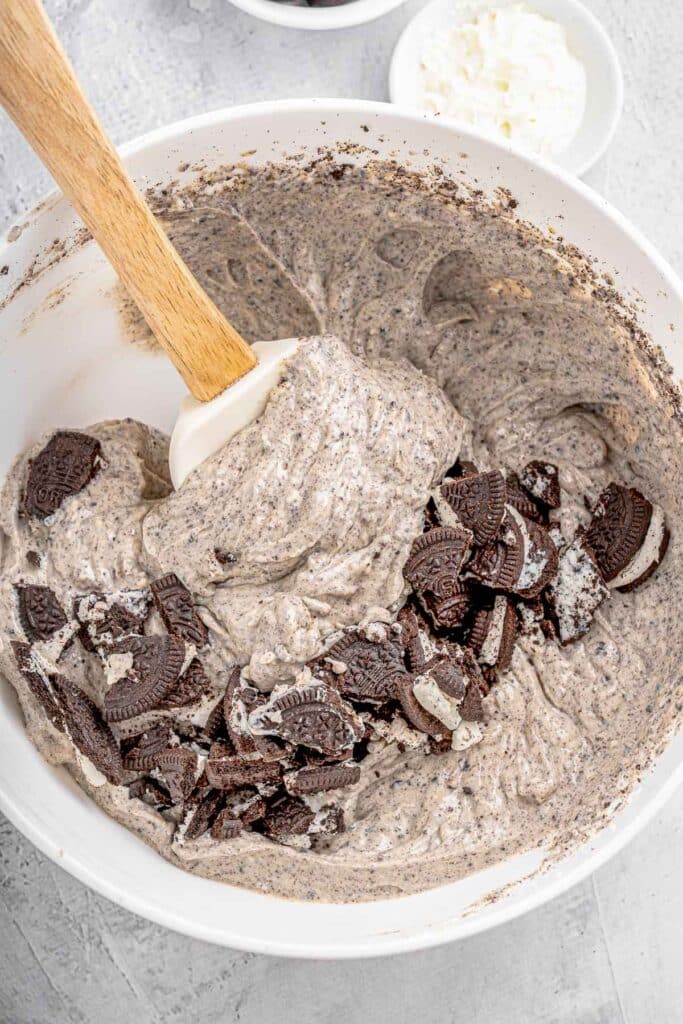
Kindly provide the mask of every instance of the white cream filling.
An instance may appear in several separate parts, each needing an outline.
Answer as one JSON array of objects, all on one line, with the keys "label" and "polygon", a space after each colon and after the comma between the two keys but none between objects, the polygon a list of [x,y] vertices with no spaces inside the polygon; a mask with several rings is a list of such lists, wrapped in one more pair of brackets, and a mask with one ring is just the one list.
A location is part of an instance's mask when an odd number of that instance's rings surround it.
[{"label": "white cream filling", "polygon": [[89,758],[85,755],[73,744],[76,757],[79,766],[85,778],[89,784],[95,787],[99,787],[105,784],[107,780],[104,774],[100,772]]},{"label": "white cream filling", "polygon": [[461,721],[458,702],[453,698],[443,692],[429,675],[423,675],[416,678],[413,685],[413,692],[416,698],[425,711],[437,718],[448,730],[453,731],[458,727]]},{"label": "white cream filling", "polygon": [[527,525],[522,515],[513,507],[508,505],[505,510],[515,520],[519,527],[523,542],[523,567],[515,586],[515,592],[526,591],[535,586],[541,577],[549,558],[543,551],[532,544]]},{"label": "white cream filling", "polygon": [[483,664],[494,667],[499,657],[507,608],[507,599],[500,595],[495,598],[489,629],[481,649],[478,660]]},{"label": "white cream filling", "polygon": [[454,732],[452,739],[451,748],[456,751],[463,751],[480,742],[483,736],[482,730],[478,723],[462,720]]}]

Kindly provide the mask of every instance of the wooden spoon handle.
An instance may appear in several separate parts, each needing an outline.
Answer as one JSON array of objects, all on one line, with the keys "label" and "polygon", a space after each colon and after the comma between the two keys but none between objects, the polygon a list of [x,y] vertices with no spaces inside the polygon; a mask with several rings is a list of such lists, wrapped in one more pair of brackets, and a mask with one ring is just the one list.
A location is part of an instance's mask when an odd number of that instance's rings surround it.
[{"label": "wooden spoon handle", "polygon": [[39,0],[0,0],[0,102],[26,137],[100,245],[195,398],[208,401],[250,370],[257,362],[251,349],[213,304],[174,249],[134,185],[85,96]]}]

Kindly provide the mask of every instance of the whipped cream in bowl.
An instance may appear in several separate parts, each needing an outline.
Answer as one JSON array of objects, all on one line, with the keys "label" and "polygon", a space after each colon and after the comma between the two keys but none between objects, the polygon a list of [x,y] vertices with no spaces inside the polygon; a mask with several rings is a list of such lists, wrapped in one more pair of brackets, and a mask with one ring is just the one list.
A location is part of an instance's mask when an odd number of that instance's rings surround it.
[{"label": "whipped cream in bowl", "polygon": [[577,0],[540,0],[530,3],[511,0],[431,0],[406,27],[393,53],[388,89],[393,102],[475,128],[526,153],[552,160],[576,174],[583,174],[604,152],[616,129],[623,101],[623,84],[618,58],[610,39],[592,13]]},{"label": "whipped cream in bowl", "polygon": [[[275,597],[256,625],[263,638],[235,704],[235,732],[245,718],[262,745],[258,789],[220,820],[220,854],[192,819],[170,820],[146,805],[164,781],[195,785],[206,766],[195,730],[207,730],[216,703],[187,708],[184,736],[165,734],[162,765],[132,797],[81,762],[25,688],[21,693],[28,735],[9,686],[2,687],[0,806],[35,843],[91,886],[139,913],[206,940],[263,952],[335,958],[408,950],[474,933],[538,904],[596,868],[658,809],[680,775],[681,737],[669,743],[670,685],[645,709],[650,689],[676,669],[677,650],[658,641],[676,634],[679,500],[679,413],[661,429],[661,410],[675,390],[645,334],[615,338],[618,359],[606,359],[604,334],[569,242],[598,260],[590,266],[641,284],[647,308],[641,323],[682,373],[669,323],[679,320],[683,301],[674,276],[632,230],[577,185],[477,136],[378,105],[327,101],[233,111],[166,132],[135,150],[136,169],[157,182],[173,175],[177,160],[197,161],[224,130],[227,141],[202,192],[168,210],[176,243],[209,279],[214,252],[252,224],[247,274],[252,300],[266,269],[279,273],[288,310],[318,319],[325,333],[358,341],[353,356],[337,352],[336,409],[341,454],[364,448],[378,501],[357,511],[344,545],[335,547],[327,522],[354,498],[356,479],[330,460],[325,476],[344,487],[303,536],[286,516],[314,491],[302,461],[313,446],[312,472],[319,474],[329,449],[320,420],[316,371],[323,349],[295,368],[287,386],[307,396],[299,489],[294,493],[273,476],[250,482],[226,459],[218,516],[204,516],[188,491],[168,504],[162,431],[170,425],[179,390],[154,353],[135,345],[116,317],[112,277],[94,245],[76,245],[0,308],[5,346],[0,367],[23,387],[4,390],[13,427],[0,450],[2,471],[19,485],[27,478],[15,456],[29,444],[34,457],[57,426],[98,434],[85,486],[48,527],[56,543],[22,546],[28,585],[49,578],[69,619],[71,589],[107,597],[77,605],[93,644],[116,604],[123,620],[149,614],[149,652],[167,646],[182,677],[198,658],[222,691],[232,666],[218,663],[224,645],[241,642],[240,594],[260,572]],[[524,637],[487,697],[484,721],[464,717],[456,681],[419,670],[410,714],[435,716],[452,734],[450,749],[424,753],[425,740],[400,718],[378,720],[360,781],[351,757],[329,769],[345,782],[347,831],[324,838],[330,797],[305,794],[329,744],[302,770],[296,760],[286,769],[288,792],[302,794],[315,851],[248,833],[230,839],[234,813],[254,815],[260,801],[271,801],[269,759],[294,687],[287,666],[310,658],[304,645],[339,619],[368,587],[372,551],[361,530],[386,525],[385,555],[403,530],[406,480],[425,494],[451,462],[450,442],[484,470],[523,469],[530,458],[561,464],[563,529],[573,537],[587,492],[593,502],[612,480],[637,487],[663,510],[673,538],[661,566],[632,594],[624,591],[661,555],[661,520],[653,510],[639,532],[639,554],[618,565],[589,632],[565,648]],[[489,821],[492,852],[514,818],[521,836],[569,794],[564,771],[574,771],[582,793],[608,793],[613,829],[571,831],[576,848],[538,846],[441,885],[446,845],[467,866],[483,862],[477,821]],[[163,733],[172,712],[129,729],[117,703],[120,673],[141,672],[139,643],[121,645],[110,685],[81,638],[41,641],[33,672],[56,658],[74,679],[93,666],[93,701],[107,706],[129,764],[150,754],[138,733]],[[41,243],[57,236],[50,206],[4,252],[3,296],[10,297]],[[380,607],[394,592],[365,595],[367,642],[391,643],[396,614]],[[286,391],[252,449],[266,470],[285,439]],[[174,572],[191,587],[194,605],[185,649],[165,641],[167,619],[189,612]],[[371,161],[412,160],[427,193],[398,165],[381,180],[338,165]],[[618,725],[641,740],[636,756],[641,785],[619,751],[600,744]],[[6,505],[2,556],[8,574],[28,523],[12,519],[13,502]],[[501,665],[506,618],[493,607],[482,660]],[[272,524],[235,520],[230,505],[238,499],[260,516],[264,500],[274,502]],[[382,398],[410,389],[415,401],[385,405],[371,396],[388,357],[398,376],[382,377]],[[428,419],[428,444],[411,451],[407,415]],[[246,132],[259,153],[231,176],[217,162],[237,163]],[[349,670],[336,636],[324,687]],[[346,401],[365,411],[363,433],[346,434]],[[373,709],[361,709],[341,723],[354,740]],[[379,476],[372,464],[381,447],[396,457],[392,473]],[[282,147],[304,159],[286,162],[273,178],[258,172],[269,159],[282,165]],[[228,775],[236,767],[230,750],[213,757],[211,770]],[[434,389],[439,387],[474,431],[464,430]],[[196,557],[178,544],[185,522],[192,531]],[[651,646],[624,642],[632,620]],[[138,596],[150,575],[155,603],[151,610]],[[61,544],[60,524],[88,546]],[[86,305],[94,332],[76,331]],[[349,597],[347,572],[323,570],[349,565],[356,589]],[[141,385],[132,395],[124,385],[134,370]],[[515,585],[526,592],[535,582],[518,572]],[[40,302],[63,285],[62,303]],[[507,761],[487,757],[493,748],[510,750]],[[529,530],[520,543],[531,552],[537,534]],[[518,230],[539,242],[517,248]],[[562,246],[547,235],[548,225],[566,236]],[[323,144],[334,148],[313,174]],[[302,693],[312,691],[309,678],[294,678]],[[60,621],[49,601],[35,608]],[[292,281],[309,305],[295,304]],[[212,252],[201,242],[212,225]],[[8,679],[18,675],[4,651]],[[72,694],[58,679],[60,701]]]}]

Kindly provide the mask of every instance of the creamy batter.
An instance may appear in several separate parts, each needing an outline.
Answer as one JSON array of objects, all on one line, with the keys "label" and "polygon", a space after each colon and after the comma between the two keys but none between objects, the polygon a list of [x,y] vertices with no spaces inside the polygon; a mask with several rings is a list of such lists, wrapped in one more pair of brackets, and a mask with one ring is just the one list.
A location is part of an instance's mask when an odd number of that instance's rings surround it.
[{"label": "creamy batter", "polygon": [[[167,440],[151,428],[125,420],[88,429],[102,443],[102,467],[82,492],[67,499],[47,524],[16,515],[28,459],[46,440],[18,459],[2,494],[2,588],[0,592],[0,665],[19,693],[30,736],[49,761],[64,763],[97,803],[175,863],[210,877],[288,897],[348,901],[399,895],[441,884],[535,845],[559,852],[604,823],[675,726],[683,615],[680,521],[683,469],[681,422],[660,363],[559,251],[499,209],[456,199],[384,170],[371,173],[280,168],[247,175],[230,172],[206,188],[187,192],[166,209],[170,234],[203,283],[250,340],[296,334],[323,334],[296,355],[262,417],[191,475],[179,492],[172,494],[166,466]],[[339,793],[347,830],[304,852],[250,832],[228,842],[174,838],[175,824],[109,782],[47,720],[15,666],[7,641],[18,633],[14,584],[50,584],[65,609],[86,591],[139,591],[160,575],[175,571],[191,590],[212,640],[202,655],[214,690],[181,713],[159,710],[112,727],[122,737],[171,715],[202,725],[237,660],[261,690],[291,678],[346,625],[394,619],[406,595],[402,569],[431,490],[457,456],[518,471],[532,457],[559,465],[562,494],[561,527],[568,541],[587,516],[583,498],[595,499],[610,479],[637,486],[662,508],[673,532],[669,552],[655,575],[634,594],[611,593],[585,639],[563,649],[532,633],[517,644],[511,666],[486,699],[481,743],[436,757],[377,738],[361,765],[361,782]],[[67,632],[43,643],[40,654],[100,702],[107,684],[98,658],[70,640]]]}]

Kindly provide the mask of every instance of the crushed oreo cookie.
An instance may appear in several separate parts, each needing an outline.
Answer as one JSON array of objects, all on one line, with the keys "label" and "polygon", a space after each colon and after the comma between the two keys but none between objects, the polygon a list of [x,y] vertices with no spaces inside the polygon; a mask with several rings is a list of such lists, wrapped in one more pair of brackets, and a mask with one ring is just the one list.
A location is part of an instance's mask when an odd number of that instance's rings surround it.
[{"label": "crushed oreo cookie", "polygon": [[18,606],[19,619],[27,639],[31,642],[38,640],[47,640],[67,624],[67,618],[53,591],[48,586],[27,585],[16,587]]},{"label": "crushed oreo cookie", "polygon": [[179,678],[185,657],[185,643],[175,635],[159,636],[131,636],[117,642],[112,649],[113,655],[131,655],[131,664],[126,674],[117,681],[106,691],[103,704],[103,714],[107,721],[118,722],[135,717],[157,706],[159,701],[165,698]]},{"label": "crushed oreo cookie", "polygon": [[189,840],[195,840],[200,838],[208,831],[221,810],[224,802],[224,794],[217,790],[210,790],[205,795],[201,796],[195,805],[190,805],[181,828],[184,839]]},{"label": "crushed oreo cookie", "polygon": [[270,838],[279,838],[283,836],[291,836],[306,835],[315,818],[315,813],[301,798],[292,796],[284,796],[272,804],[263,820],[263,830]]},{"label": "crushed oreo cookie", "polygon": [[661,562],[668,546],[669,534],[662,510],[646,499],[638,490],[611,483],[599,497],[586,533],[586,545],[591,549],[604,580],[611,587],[625,591],[633,589],[649,578]]},{"label": "crushed oreo cookie", "polygon": [[148,614],[150,596],[148,590],[120,590],[112,594],[90,593],[75,599],[73,612],[81,627],[80,634],[81,641],[88,651],[104,653],[117,641],[127,636],[141,633]]},{"label": "crushed oreo cookie", "polygon": [[288,687],[277,687],[267,702],[249,714],[249,728],[253,735],[272,735],[292,744],[299,745],[335,758],[344,758],[364,736],[364,727],[362,721],[349,704],[343,701],[336,690],[314,678],[309,682]]},{"label": "crushed oreo cookie", "polygon": [[397,696],[397,686],[400,679],[406,672],[401,645],[394,639],[382,642],[369,639],[360,631],[350,632],[329,650],[325,660],[327,664],[333,666],[331,677],[334,684],[344,696],[362,702],[383,703]]},{"label": "crushed oreo cookie", "polygon": [[219,842],[233,839],[240,835],[243,829],[242,823],[239,818],[234,818],[224,809],[219,813],[211,826],[210,833],[212,839]]},{"label": "crushed oreo cookie", "polygon": [[191,593],[173,572],[151,583],[150,587],[154,602],[169,632],[199,649],[208,643],[208,629],[196,610]]},{"label": "crushed oreo cookie", "polygon": [[136,771],[155,768],[157,755],[171,746],[173,737],[171,728],[166,723],[160,723],[154,727],[143,733],[122,743],[123,764],[126,769]]},{"label": "crushed oreo cookie", "polygon": [[[249,669],[236,665],[223,678],[202,651],[210,637],[189,590],[174,572],[157,579],[146,589],[86,593],[66,612],[50,588],[28,583],[16,585],[18,623],[25,638],[11,641],[16,662],[31,692],[55,727],[70,736],[79,754],[105,777],[176,824],[176,842],[233,840],[247,830],[303,850],[344,830],[343,798],[360,784],[363,760],[384,744],[430,756],[460,755],[483,738],[487,717],[486,695],[510,667],[518,640],[568,644],[586,635],[599,605],[615,590],[631,590],[649,577],[663,559],[669,537],[663,511],[636,490],[613,483],[600,495],[589,522],[567,543],[560,528],[560,482],[557,466],[536,459],[517,471],[480,471],[471,462],[456,462],[430,497],[423,516],[424,529],[411,545],[403,573],[410,592],[395,621],[370,622],[336,632],[327,650],[300,670],[294,681],[265,694],[250,682]],[[98,470],[100,445],[91,438],[57,434],[30,466],[24,503],[26,513],[44,518]],[[70,624],[107,677],[100,708],[65,676],[55,674],[41,644],[54,649],[53,637]],[[152,602],[167,632],[158,634],[158,617],[147,622]],[[217,563],[229,566],[235,557],[216,550]],[[217,698],[207,716],[203,702],[214,692]]]},{"label": "crushed oreo cookie", "polygon": [[441,493],[457,516],[463,527],[472,531],[477,544],[481,545],[492,541],[499,531],[505,509],[507,493],[505,479],[500,470],[484,473],[468,474],[446,482],[442,485]]},{"label": "crushed oreo cookie", "polygon": [[185,707],[198,701],[210,689],[210,681],[200,659],[195,656],[190,663],[185,671],[180,675],[170,691],[156,705],[157,709],[172,709]]},{"label": "crushed oreo cookie", "polygon": [[31,645],[22,641],[13,641],[11,646],[17,666],[35,699],[39,702],[48,720],[58,731],[64,731],[64,721],[62,713],[55,697],[47,674],[35,659]]},{"label": "crushed oreo cookie", "polygon": [[553,464],[537,460],[529,462],[522,470],[519,479],[521,485],[525,490],[537,503],[549,510],[557,510],[561,504],[561,494],[558,468]]},{"label": "crushed oreo cookie", "polygon": [[291,795],[302,796],[325,791],[338,789],[353,785],[359,781],[360,775],[360,765],[356,763],[341,763],[306,767],[286,773],[283,780],[287,792]]},{"label": "crushed oreo cookie", "polygon": [[560,644],[565,645],[580,638],[588,632],[596,610],[609,594],[594,553],[584,538],[578,537],[560,554],[558,576],[549,584],[547,596],[548,606],[556,626]]},{"label": "crushed oreo cookie", "polygon": [[159,773],[169,792],[174,804],[182,804],[190,797],[198,779],[198,762],[196,754],[188,748],[183,746],[173,746],[155,755],[155,764],[154,771]]},{"label": "crushed oreo cookie", "polygon": [[210,784],[218,789],[234,790],[248,785],[267,784],[278,784],[281,776],[281,765],[276,761],[250,760],[223,750],[216,750],[212,747],[206,766],[206,775]]},{"label": "crushed oreo cookie", "polygon": [[119,745],[95,704],[78,686],[69,679],[61,675],[54,675],[51,680],[52,688],[63,717],[67,731],[76,747],[109,782],[115,785],[122,784],[123,765]]},{"label": "crushed oreo cookie", "polygon": [[41,451],[29,462],[21,509],[25,515],[43,520],[55,513],[66,498],[79,492],[91,481],[98,469],[101,459],[101,446],[97,439],[76,431],[56,431]]}]

